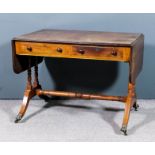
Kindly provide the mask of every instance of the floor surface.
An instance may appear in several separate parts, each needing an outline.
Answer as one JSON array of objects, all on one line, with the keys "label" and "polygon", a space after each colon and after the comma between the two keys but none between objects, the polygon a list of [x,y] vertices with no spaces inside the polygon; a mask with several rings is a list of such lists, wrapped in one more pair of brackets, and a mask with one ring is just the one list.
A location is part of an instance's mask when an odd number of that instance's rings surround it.
[{"label": "floor surface", "polygon": [[120,129],[122,122],[124,104],[117,102],[106,101],[88,100],[51,100],[50,102],[46,102],[42,100],[31,100],[28,110],[24,118],[20,123],[16,124],[14,123],[14,119],[18,111],[21,101],[22,100],[0,100],[0,141],[51,141],[55,142],[59,141],[64,142],[68,141],[75,142],[79,141],[90,142],[96,141],[97,142],[101,141],[105,142],[112,141],[155,141],[155,100],[137,100],[140,107],[138,111],[131,111],[130,119],[128,127],[128,136],[121,135]]}]

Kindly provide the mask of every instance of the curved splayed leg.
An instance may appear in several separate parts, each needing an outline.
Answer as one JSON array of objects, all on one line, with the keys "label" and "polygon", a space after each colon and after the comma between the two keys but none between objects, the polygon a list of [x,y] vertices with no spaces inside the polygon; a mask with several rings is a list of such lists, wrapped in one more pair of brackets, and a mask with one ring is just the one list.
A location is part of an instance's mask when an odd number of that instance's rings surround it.
[{"label": "curved splayed leg", "polygon": [[[26,89],[24,93],[23,101],[18,114],[15,120],[15,123],[17,123],[21,120],[25,113],[28,107],[30,99],[34,96],[35,96],[36,92],[35,94],[35,89],[33,89],[31,81],[32,80],[31,75],[31,67],[30,67],[29,68],[28,71],[27,84]],[[29,59],[29,67],[30,65],[31,63],[31,59]]]},{"label": "curved splayed leg", "polygon": [[25,90],[25,91],[22,104],[20,108],[20,110],[15,120],[15,123],[18,123],[23,117],[26,112],[27,109],[29,104],[30,99],[35,95],[35,91],[33,90]]},{"label": "curved splayed leg", "polygon": [[124,113],[123,122],[121,130],[125,136],[126,134],[127,136],[127,127],[130,115],[131,108],[133,107],[134,103],[136,103],[136,98],[135,89],[135,85],[131,83],[129,83],[128,90],[128,95],[127,99],[125,103],[125,109]]}]

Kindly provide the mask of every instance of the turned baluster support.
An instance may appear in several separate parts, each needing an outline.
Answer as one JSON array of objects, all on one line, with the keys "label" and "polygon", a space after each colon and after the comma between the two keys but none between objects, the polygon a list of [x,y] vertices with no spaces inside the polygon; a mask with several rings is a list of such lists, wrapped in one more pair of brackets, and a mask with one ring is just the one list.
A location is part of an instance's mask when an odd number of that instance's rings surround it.
[{"label": "turned baluster support", "polygon": [[42,88],[40,84],[39,85],[38,72],[38,59],[39,58],[35,57],[35,61],[34,72],[34,76],[33,89],[35,90],[36,96],[37,94],[40,98],[46,100],[44,101],[48,101],[50,98],[46,95],[38,95],[37,92],[38,90],[42,90]]},{"label": "turned baluster support", "polygon": [[41,89],[41,85],[39,84],[38,75],[38,59],[39,58],[35,57],[35,61],[34,72],[34,77],[33,88],[36,89]]}]

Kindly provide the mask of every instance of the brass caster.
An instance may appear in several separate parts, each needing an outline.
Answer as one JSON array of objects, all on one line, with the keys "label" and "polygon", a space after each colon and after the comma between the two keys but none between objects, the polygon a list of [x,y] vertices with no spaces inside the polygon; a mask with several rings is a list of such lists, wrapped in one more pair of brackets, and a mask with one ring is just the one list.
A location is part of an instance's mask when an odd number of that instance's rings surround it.
[{"label": "brass caster", "polygon": [[126,126],[122,126],[121,130],[119,131],[123,132],[124,135],[127,136],[127,127]]},{"label": "brass caster", "polygon": [[139,105],[135,102],[133,106],[134,110],[137,111],[138,111]]},{"label": "brass caster", "polygon": [[22,119],[22,116],[19,114],[18,114],[14,122],[17,123]]}]

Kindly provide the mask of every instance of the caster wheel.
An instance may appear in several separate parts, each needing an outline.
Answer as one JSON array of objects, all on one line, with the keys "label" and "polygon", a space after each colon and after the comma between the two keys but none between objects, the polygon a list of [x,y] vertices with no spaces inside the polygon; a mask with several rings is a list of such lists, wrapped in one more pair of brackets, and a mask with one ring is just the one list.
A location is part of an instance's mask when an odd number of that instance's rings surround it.
[{"label": "caster wheel", "polygon": [[126,126],[122,126],[121,130],[119,131],[123,132],[124,135],[127,136],[127,127]]},{"label": "caster wheel", "polygon": [[22,116],[19,114],[18,114],[14,122],[17,123],[22,119]]},{"label": "caster wheel", "polygon": [[133,106],[134,110],[137,111],[138,111],[139,106],[136,102]]}]

